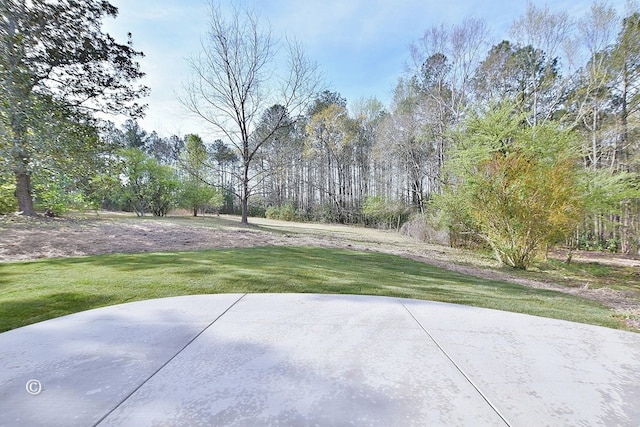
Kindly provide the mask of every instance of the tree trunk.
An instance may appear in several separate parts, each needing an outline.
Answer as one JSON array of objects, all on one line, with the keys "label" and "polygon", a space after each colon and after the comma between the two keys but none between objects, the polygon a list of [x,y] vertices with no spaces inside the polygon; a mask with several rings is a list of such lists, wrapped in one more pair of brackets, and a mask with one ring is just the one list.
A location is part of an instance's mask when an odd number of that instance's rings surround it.
[{"label": "tree trunk", "polygon": [[246,195],[245,194],[242,198],[241,202],[242,208],[242,218],[241,223],[246,225],[247,223],[248,225],[248,199]]},{"label": "tree trunk", "polygon": [[15,192],[18,204],[18,209],[22,215],[31,216],[35,216],[37,215],[33,207],[31,192],[31,186],[30,175],[26,172],[16,172],[16,192]]},{"label": "tree trunk", "polygon": [[623,202],[622,216],[622,220],[620,226],[620,251],[625,254],[630,254],[631,250],[631,235],[630,231],[631,227],[631,214],[630,203],[630,201]]},{"label": "tree trunk", "polygon": [[26,128],[21,119],[21,115],[16,112],[12,111],[11,118],[10,134],[14,148],[12,155],[13,159],[13,171],[15,175],[16,185],[15,195],[18,203],[18,210],[22,215],[29,216],[35,216],[37,215],[34,209],[33,204],[31,190],[31,180],[29,168],[30,158],[30,154],[27,150],[28,145],[26,136],[27,132]]},{"label": "tree trunk", "polygon": [[243,224],[248,224],[248,209],[249,187],[249,161],[245,160],[245,162],[243,174],[241,198],[242,219],[241,222]]}]

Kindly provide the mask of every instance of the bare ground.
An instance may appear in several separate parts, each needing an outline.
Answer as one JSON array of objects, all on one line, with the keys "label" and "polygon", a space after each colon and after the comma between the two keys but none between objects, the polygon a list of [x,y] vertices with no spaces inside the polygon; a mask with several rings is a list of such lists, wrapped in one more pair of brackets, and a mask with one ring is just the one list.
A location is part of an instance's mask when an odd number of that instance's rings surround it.
[{"label": "bare ground", "polygon": [[[462,273],[484,278],[502,280],[536,288],[555,290],[599,301],[610,307],[632,328],[640,331],[640,295],[631,291],[625,292],[603,287],[591,290],[588,283],[575,283],[570,286],[561,285],[545,279],[533,279],[509,270],[497,268],[492,259],[442,246],[427,245],[396,233],[362,228],[320,224],[300,224],[253,218],[251,226],[241,226],[236,217],[194,219],[185,217],[174,217],[165,219],[139,218],[109,214],[99,216],[76,218],[44,218],[0,217],[0,262],[118,253],[154,252],[280,245],[315,246],[377,251],[402,256]],[[640,259],[598,254],[585,253],[574,256],[574,260],[630,267],[640,276]]]}]

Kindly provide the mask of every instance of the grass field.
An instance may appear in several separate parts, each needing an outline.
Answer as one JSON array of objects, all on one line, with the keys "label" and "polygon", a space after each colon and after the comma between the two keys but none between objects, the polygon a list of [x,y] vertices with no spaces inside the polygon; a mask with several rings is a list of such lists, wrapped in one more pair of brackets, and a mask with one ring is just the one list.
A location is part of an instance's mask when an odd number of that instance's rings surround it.
[{"label": "grass field", "polygon": [[457,303],[550,317],[616,328],[624,327],[611,309],[597,302],[553,291],[536,289],[505,282],[472,277],[396,256],[368,251],[358,251],[286,246],[177,252],[104,255],[85,257],[49,259],[25,262],[0,263],[0,332],[59,316],[98,307],[145,299],[191,294],[223,293],[288,292],[383,295]]}]

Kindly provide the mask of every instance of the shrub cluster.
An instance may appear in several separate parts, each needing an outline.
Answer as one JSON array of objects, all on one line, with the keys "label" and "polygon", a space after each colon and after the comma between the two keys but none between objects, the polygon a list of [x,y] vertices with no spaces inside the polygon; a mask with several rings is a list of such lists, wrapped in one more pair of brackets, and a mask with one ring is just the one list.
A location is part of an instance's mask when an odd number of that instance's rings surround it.
[{"label": "shrub cluster", "polygon": [[18,207],[17,204],[16,198],[14,194],[15,190],[15,185],[10,183],[0,183],[0,214],[8,214],[16,211]]},{"label": "shrub cluster", "polygon": [[288,203],[280,206],[271,206],[266,209],[266,217],[270,219],[282,220],[287,221],[299,221],[303,220],[303,216],[299,214],[295,208],[292,203]]}]

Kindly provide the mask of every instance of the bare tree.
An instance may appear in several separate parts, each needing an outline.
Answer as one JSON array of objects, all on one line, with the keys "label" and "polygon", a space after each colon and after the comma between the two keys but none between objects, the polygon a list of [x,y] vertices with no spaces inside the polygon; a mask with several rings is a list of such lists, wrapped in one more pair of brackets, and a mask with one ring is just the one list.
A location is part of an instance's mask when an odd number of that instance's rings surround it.
[{"label": "bare tree", "polygon": [[[441,187],[441,171],[449,141],[448,130],[462,122],[468,107],[472,101],[473,78],[489,38],[487,26],[483,20],[467,18],[460,25],[448,26],[443,25],[430,28],[419,41],[411,46],[411,59],[407,69],[411,79],[418,84],[418,93],[409,97],[415,99],[407,104],[406,100],[401,103],[403,111],[397,111],[394,116],[400,115],[404,121],[413,116],[412,120],[422,124],[418,137],[412,137],[408,140],[418,144],[421,157],[425,155],[426,143],[429,147],[428,161],[436,160],[428,166],[421,164],[415,153],[405,159],[413,164],[410,169],[415,176],[411,178],[414,197],[422,193],[422,180],[428,178],[427,191],[437,193]],[[415,205],[422,211],[423,201],[421,196],[412,198]]]},{"label": "bare tree", "polygon": [[573,101],[576,105],[575,125],[585,129],[590,138],[585,138],[585,144],[591,144],[585,147],[587,165],[596,170],[606,163],[606,159],[603,155],[603,148],[606,152],[611,136],[606,135],[610,132],[606,125],[606,113],[611,107],[610,85],[611,81],[610,68],[611,58],[609,54],[610,46],[615,42],[615,32],[620,20],[614,8],[609,6],[605,3],[594,3],[587,14],[579,21],[578,34],[576,45],[581,47],[587,60],[587,64],[579,72],[579,84],[575,92]]},{"label": "bare tree", "polygon": [[[236,149],[242,162],[241,188],[239,196],[242,206],[242,222],[247,224],[248,200],[251,194],[251,164],[261,147],[276,133],[284,127],[292,125],[289,118],[300,116],[317,91],[320,80],[317,65],[307,59],[298,43],[289,41],[285,44],[289,54],[288,69],[282,74],[278,61],[279,41],[273,36],[269,27],[262,26],[258,16],[248,9],[232,6],[227,17],[215,1],[210,2],[210,29],[203,41],[201,53],[189,61],[193,74],[193,79],[185,85],[185,94],[181,100],[186,108],[204,120],[225,137]],[[262,113],[268,108],[277,104],[283,106],[281,116],[271,122],[272,128],[267,131],[262,130],[259,135],[255,132]]]},{"label": "bare tree", "polygon": [[517,43],[522,46],[532,46],[545,52],[546,56],[547,66],[561,53],[560,51],[566,46],[566,42],[573,28],[573,23],[571,18],[567,12],[555,12],[550,11],[548,6],[538,7],[533,2],[529,2],[525,14],[517,19],[516,19],[511,28],[511,34]]},{"label": "bare tree", "polygon": [[511,31],[519,50],[519,62],[526,79],[526,84],[529,88],[529,107],[530,113],[527,119],[530,125],[551,120],[554,115],[562,106],[569,80],[560,78],[561,68],[559,54],[561,50],[569,45],[570,36],[574,23],[567,12],[551,12],[547,6],[541,7],[536,6],[533,2],[529,2],[525,14],[514,21]]},{"label": "bare tree", "polygon": [[463,117],[464,111],[470,100],[469,97],[475,71],[481,59],[488,42],[488,30],[486,24],[483,20],[468,18],[458,25],[452,26],[441,25],[428,29],[420,40],[411,46],[411,60],[407,67],[408,74],[417,75],[424,74],[425,68],[431,68],[435,65],[434,60],[438,59],[443,65],[439,78],[439,85],[448,85],[448,93],[445,99],[441,97],[443,91],[434,91],[431,95],[437,103],[458,121]]}]

